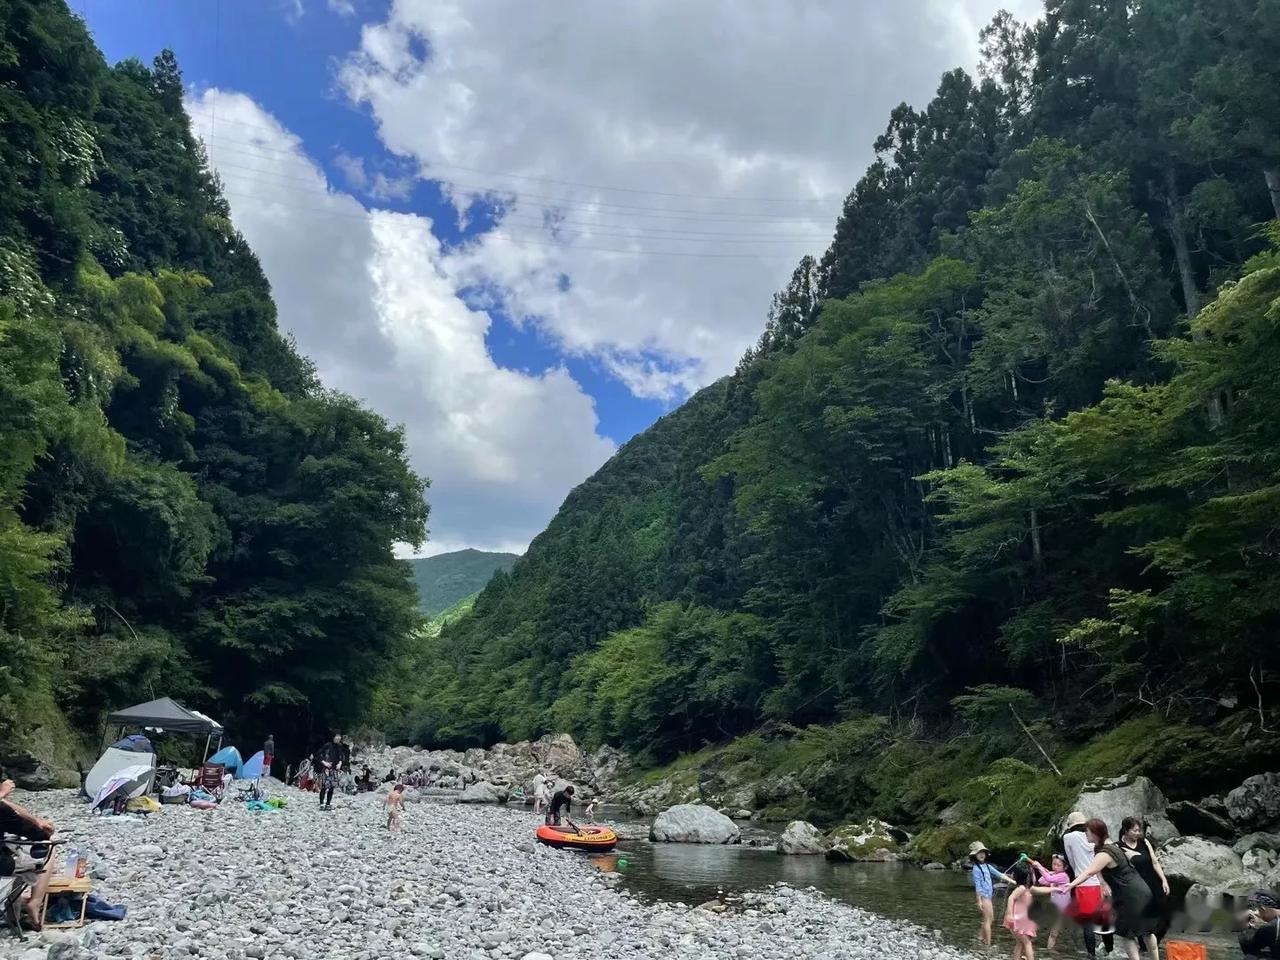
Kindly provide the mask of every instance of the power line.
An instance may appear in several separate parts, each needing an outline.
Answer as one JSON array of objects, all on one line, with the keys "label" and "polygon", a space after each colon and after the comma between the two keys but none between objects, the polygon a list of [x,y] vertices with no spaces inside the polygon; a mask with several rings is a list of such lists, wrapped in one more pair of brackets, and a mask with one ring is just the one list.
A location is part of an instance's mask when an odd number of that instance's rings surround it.
[{"label": "power line", "polygon": [[[752,234],[735,231],[700,231],[654,226],[629,226],[624,223],[597,222],[568,219],[525,217],[508,214],[496,219],[495,224],[546,228],[575,227],[595,234],[620,238],[686,240],[691,242],[760,243],[785,243],[796,242],[823,243],[829,241],[829,237],[813,234]],[[276,178],[286,178],[282,174],[225,162],[218,165],[249,171],[257,176],[234,176],[232,182],[246,182],[324,199],[346,197],[351,195],[324,189],[294,186],[294,182],[316,184],[314,179],[288,176],[289,183],[279,183]]]},{"label": "power line", "polygon": [[[629,255],[684,258],[731,259],[790,262],[795,258],[791,255],[761,252],[753,253],[722,253],[699,251],[676,251],[609,247],[513,237],[510,233],[503,232],[499,235],[506,242],[516,246],[528,246],[545,247],[564,250],[578,250]],[[223,195],[253,201],[259,204],[266,202],[285,207],[294,212],[309,213],[313,215],[363,220],[367,221],[368,215],[364,213],[358,214],[285,203],[277,199],[265,201],[262,197],[225,190]],[[492,234],[487,233],[463,239],[457,246],[465,248]]]},{"label": "power line", "polygon": [[[837,194],[829,194],[816,197],[771,197],[720,195],[648,190],[639,188],[621,187],[523,174],[492,171],[455,164],[433,163],[429,165],[431,169],[457,170],[482,176],[524,180],[585,189],[678,199],[692,199],[713,202],[823,204],[842,198]],[[280,133],[278,128],[227,119],[224,117],[222,122],[264,131],[274,135]],[[209,116],[210,112],[188,108],[188,113],[194,115],[203,114]]]},{"label": "power line", "polygon": [[[526,193],[515,194],[518,199],[542,201],[562,209],[584,211],[607,216],[697,222],[781,224],[807,224],[819,219],[819,215],[785,217],[747,213],[734,213],[726,211],[700,211],[684,209],[667,209],[606,203],[570,201],[566,198]],[[296,176],[225,160],[215,166],[227,166],[307,183],[316,183],[314,178]],[[228,146],[226,137],[220,137],[216,149],[218,153],[229,152],[239,156],[276,162],[266,154],[253,150],[243,150]],[[509,193],[507,188],[443,181],[464,190]],[[310,159],[288,151],[270,151],[286,159],[314,163]],[[614,209],[628,212],[615,214]]]}]

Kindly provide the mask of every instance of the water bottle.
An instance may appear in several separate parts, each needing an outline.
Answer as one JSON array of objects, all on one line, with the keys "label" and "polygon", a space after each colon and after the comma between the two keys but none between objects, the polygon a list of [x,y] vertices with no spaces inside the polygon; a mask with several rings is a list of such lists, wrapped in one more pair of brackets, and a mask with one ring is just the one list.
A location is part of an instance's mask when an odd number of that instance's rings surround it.
[{"label": "water bottle", "polygon": [[88,867],[88,858],[84,850],[77,850],[76,872],[75,876],[78,878],[83,878],[87,875]]},{"label": "water bottle", "polygon": [[69,877],[76,878],[79,858],[78,848],[70,847],[67,852],[64,867],[64,874]]}]

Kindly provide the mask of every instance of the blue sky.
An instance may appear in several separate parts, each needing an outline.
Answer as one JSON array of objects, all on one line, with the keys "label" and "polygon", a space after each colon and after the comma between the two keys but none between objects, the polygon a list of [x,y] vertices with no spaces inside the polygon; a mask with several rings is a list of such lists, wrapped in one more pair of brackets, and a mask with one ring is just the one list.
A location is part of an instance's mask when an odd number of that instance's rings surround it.
[{"label": "blue sky", "polygon": [[[245,92],[298,135],[335,184],[347,186],[342,170],[333,162],[341,153],[398,167],[397,160],[381,147],[368,113],[352,105],[335,87],[332,64],[359,46],[362,21],[384,18],[390,4],[374,1],[361,6],[363,18],[340,14],[319,3],[301,8],[285,1],[176,3],[171,0],[73,0],[110,63],[134,56],[148,63],[164,47],[176,51],[187,83],[201,90],[212,87]],[[600,432],[616,443],[624,442],[673,406],[681,394],[661,400],[636,396],[590,358],[567,356],[535,327],[513,324],[502,309],[494,309],[487,344],[499,365],[524,372],[540,372],[561,363],[595,400]],[[454,209],[433,181],[423,180],[404,198],[379,199],[381,206],[433,216],[436,236],[447,243],[458,243],[479,230],[461,230]],[[198,128],[216,140],[220,135],[230,148],[239,149],[242,132],[227,124],[219,133],[215,117],[199,116]]]},{"label": "blue sky", "polygon": [[[824,250],[843,196],[871,158],[869,146],[897,101],[926,102],[943,70],[975,60],[977,30],[997,8],[992,0],[852,0],[796,6],[720,1],[604,5],[574,0],[547,5],[497,0],[73,0],[110,62],[173,48],[185,73],[188,110],[224,183],[235,221],[261,258],[280,309],[280,320],[331,386],[353,393],[406,429],[413,466],[432,479],[431,553],[466,546],[522,550],[563,499],[622,443],[699,387],[728,372],[763,325],[770,295],[784,283],[800,256]],[[1033,0],[1016,0],[1015,13],[1033,12]]]}]

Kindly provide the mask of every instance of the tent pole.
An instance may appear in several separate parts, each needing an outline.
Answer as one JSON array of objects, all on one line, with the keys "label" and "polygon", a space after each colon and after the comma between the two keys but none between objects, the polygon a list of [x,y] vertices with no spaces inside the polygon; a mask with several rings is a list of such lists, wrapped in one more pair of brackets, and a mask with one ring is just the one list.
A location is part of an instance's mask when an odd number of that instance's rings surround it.
[{"label": "tent pole", "polygon": [[209,733],[206,738],[206,745],[204,749],[204,756],[202,760],[202,765],[207,761],[209,754],[209,745],[211,741],[211,733]]}]

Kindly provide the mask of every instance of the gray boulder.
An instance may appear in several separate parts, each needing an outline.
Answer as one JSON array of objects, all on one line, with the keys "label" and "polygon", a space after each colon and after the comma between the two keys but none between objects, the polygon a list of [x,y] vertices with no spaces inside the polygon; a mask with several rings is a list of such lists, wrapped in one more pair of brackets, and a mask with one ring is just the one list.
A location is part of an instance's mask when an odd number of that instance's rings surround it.
[{"label": "gray boulder", "polygon": [[815,826],[807,822],[797,820],[789,823],[779,839],[776,848],[780,854],[795,855],[823,855],[827,852],[829,843]]},{"label": "gray boulder", "polygon": [[[1119,837],[1121,821],[1132,815],[1150,823],[1150,836],[1154,842],[1162,843],[1180,835],[1179,831],[1166,815],[1166,797],[1146,776],[1127,776],[1087,783],[1071,809],[1081,811],[1087,818],[1098,818],[1106,823],[1113,838]],[[1060,836],[1062,832],[1061,825],[1056,832]]]},{"label": "gray boulder", "polygon": [[1165,813],[1180,833],[1200,836],[1223,840],[1229,839],[1235,835],[1236,831],[1230,821],[1198,804],[1187,801],[1178,801],[1168,805]]},{"label": "gray boulder", "polygon": [[658,814],[650,829],[650,840],[654,842],[729,844],[741,842],[740,828],[729,818],[705,804],[688,803],[674,806]]},{"label": "gray boulder", "polygon": [[1262,849],[1274,852],[1280,852],[1280,833],[1270,832],[1258,832],[1249,834],[1237,840],[1232,846],[1233,851],[1241,856],[1253,850]]},{"label": "gray boulder", "polygon": [[491,803],[496,804],[505,803],[509,795],[506,789],[486,781],[479,781],[467,787],[457,799],[457,803],[470,804]]},{"label": "gray boulder", "polygon": [[1245,876],[1245,869],[1241,857],[1228,846],[1198,837],[1184,836],[1170,841],[1161,848],[1159,853],[1164,870],[1171,882],[1177,882],[1187,886],[1198,884],[1211,891],[1222,890],[1237,883]]},{"label": "gray boulder", "polygon": [[1227,795],[1225,802],[1230,820],[1242,830],[1269,830],[1280,826],[1280,773],[1272,772],[1250,777]]}]

